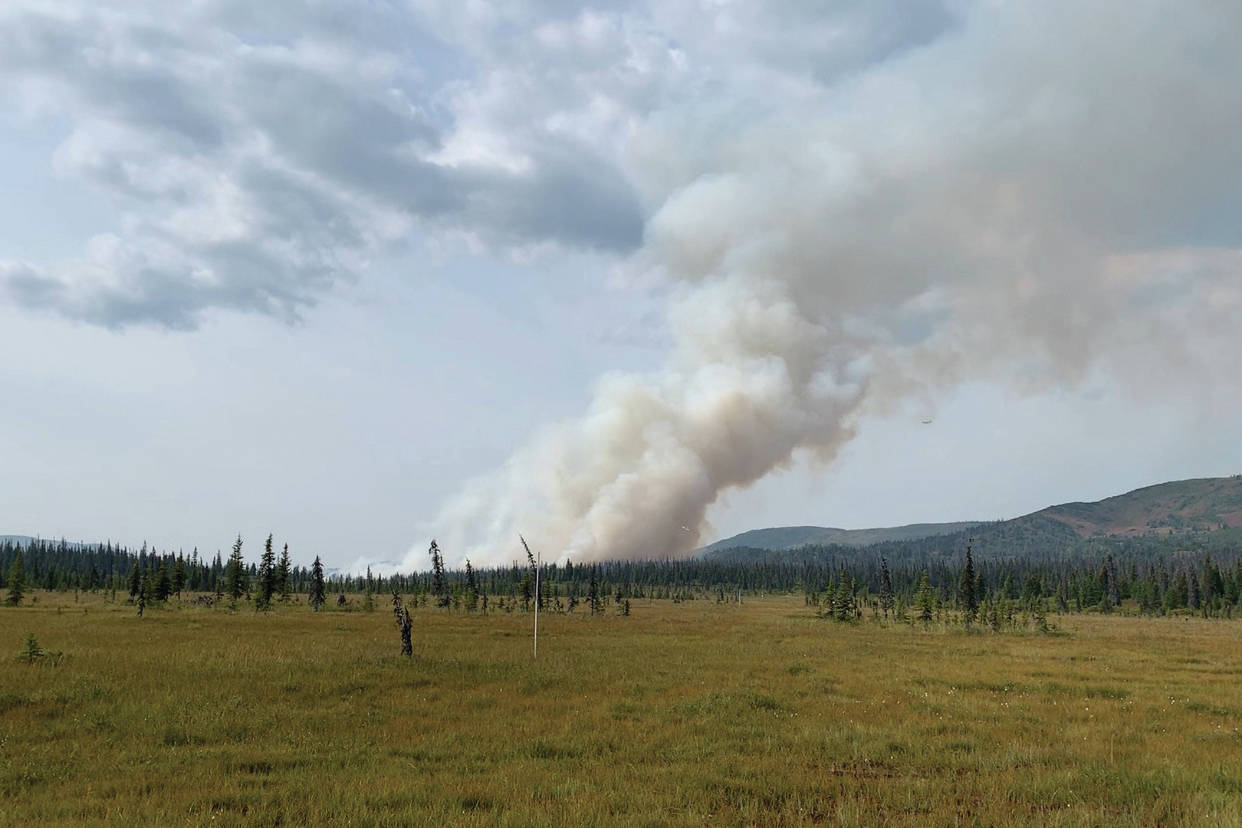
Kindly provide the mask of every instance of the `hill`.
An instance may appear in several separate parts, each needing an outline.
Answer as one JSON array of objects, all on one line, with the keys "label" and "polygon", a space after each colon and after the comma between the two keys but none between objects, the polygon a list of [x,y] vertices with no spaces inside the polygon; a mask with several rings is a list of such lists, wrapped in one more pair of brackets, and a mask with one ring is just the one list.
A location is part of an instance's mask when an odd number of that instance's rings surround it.
[{"label": "hill", "polygon": [[849,530],[840,528],[809,526],[767,528],[747,531],[711,544],[699,550],[699,554],[710,554],[717,551],[740,547],[770,550],[790,549],[810,545],[867,546],[886,542],[910,540],[957,533],[980,524],[977,522],[912,524],[896,527]]},{"label": "hill", "polygon": [[[977,555],[991,557],[1028,557],[1037,559],[1078,553],[1107,552],[1137,556],[1170,553],[1188,549],[1202,550],[1235,549],[1242,543],[1242,476],[1174,481],[1146,487],[1092,503],[1074,502],[1052,506],[1014,519],[988,523],[924,524],[892,530],[857,530],[854,544],[826,534],[823,540],[815,539],[814,527],[790,527],[750,531],[705,548],[704,555],[709,560],[735,562],[762,560],[792,562],[854,558],[862,551],[894,561],[959,557],[968,542],[973,544]],[[910,529],[905,535],[890,535],[867,541],[868,533],[896,532]],[[801,544],[792,539],[809,538]]]},{"label": "hill", "polygon": [[1242,474],[1233,477],[1192,479],[1154,485],[1092,503],[1075,502],[1050,507],[1033,514],[1047,517],[1069,526],[1080,536],[1105,535],[1128,536],[1187,531],[1206,531],[1242,527]]}]

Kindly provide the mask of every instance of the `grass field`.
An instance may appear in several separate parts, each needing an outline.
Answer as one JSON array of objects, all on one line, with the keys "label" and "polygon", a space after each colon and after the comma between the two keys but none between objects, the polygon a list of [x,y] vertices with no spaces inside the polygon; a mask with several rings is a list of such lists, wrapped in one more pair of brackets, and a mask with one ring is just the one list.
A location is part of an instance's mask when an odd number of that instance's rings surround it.
[{"label": "grass field", "polygon": [[[400,658],[398,634],[382,600],[373,613],[183,609],[150,610],[141,620],[127,607],[43,592],[36,606],[0,610],[0,818],[7,823],[74,822],[265,824],[641,824],[1187,824],[1242,825],[1242,623],[1066,615],[1053,619],[1065,634],[1050,636],[841,625],[816,619],[799,598],[754,599],[740,605],[635,601],[631,618],[540,617],[540,660],[531,660],[528,614],[465,616],[420,608],[414,620],[415,659]],[[64,656],[56,666],[15,661],[29,633]]]}]

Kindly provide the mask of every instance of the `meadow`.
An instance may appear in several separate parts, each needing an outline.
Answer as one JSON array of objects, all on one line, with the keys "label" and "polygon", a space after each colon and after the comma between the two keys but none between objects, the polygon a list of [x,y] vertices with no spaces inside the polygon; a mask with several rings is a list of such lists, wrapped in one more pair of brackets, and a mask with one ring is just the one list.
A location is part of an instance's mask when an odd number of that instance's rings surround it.
[{"label": "meadow", "polygon": [[[419,607],[414,613],[414,658],[403,659],[392,615],[381,599],[373,612],[308,611],[304,602],[265,613],[173,605],[136,618],[133,608],[84,594],[38,593],[38,603],[0,610],[0,820],[6,823],[261,824],[457,824],[548,825],[841,824],[1242,825],[1242,624],[1226,621],[1086,615],[1053,616],[1056,635],[818,620],[800,597],[749,598],[740,604],[635,600],[630,617],[541,616],[539,658],[532,660],[529,614],[463,614]],[[64,654],[29,664],[16,660],[31,632],[43,648]]]}]

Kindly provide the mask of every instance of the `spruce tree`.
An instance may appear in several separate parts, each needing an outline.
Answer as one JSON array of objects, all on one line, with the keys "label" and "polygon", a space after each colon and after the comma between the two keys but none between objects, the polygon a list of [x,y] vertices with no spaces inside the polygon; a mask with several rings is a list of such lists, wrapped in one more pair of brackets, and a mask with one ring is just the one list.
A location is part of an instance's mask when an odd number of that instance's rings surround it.
[{"label": "spruce tree", "polygon": [[894,601],[893,590],[890,571],[888,567],[886,558],[882,556],[881,563],[881,585],[879,598],[884,617],[887,620],[893,608]]},{"label": "spruce tree", "polygon": [[288,549],[288,544],[284,543],[278,567],[277,584],[277,590],[282,600],[287,602],[291,593],[291,564]]},{"label": "spruce tree", "polygon": [[265,609],[270,607],[272,598],[276,591],[278,574],[276,568],[276,563],[273,548],[273,537],[270,533],[265,543],[264,551],[261,557],[258,576],[259,586],[259,593],[256,606]]},{"label": "spruce tree", "polygon": [[412,626],[412,619],[408,609],[403,607],[401,612],[400,627],[402,647],[401,651],[403,656],[412,657],[412,640],[411,636]]},{"label": "spruce tree", "polygon": [[398,591],[395,588],[392,593],[392,604],[395,623],[399,629],[402,620],[403,602]]},{"label": "spruce tree", "polygon": [[437,543],[434,539],[430,542],[429,553],[432,559],[433,578],[431,590],[433,594],[437,596],[437,605],[441,607],[448,607],[451,601],[444,573],[443,559]]},{"label": "spruce tree", "polygon": [[978,608],[978,602],[975,590],[975,574],[971,547],[968,543],[965,564],[962,572],[959,590],[959,602],[964,612],[967,623],[973,622],[977,618]]},{"label": "spruce tree", "polygon": [[323,567],[319,556],[316,556],[312,566],[312,570],[311,585],[308,596],[309,603],[313,611],[317,612],[324,603],[326,599]]},{"label": "spruce tree", "polygon": [[530,612],[533,593],[533,578],[530,572],[524,572],[520,579],[518,587],[523,603],[523,612]]},{"label": "spruce tree", "polygon": [[19,605],[24,595],[25,579],[23,551],[20,546],[16,548],[15,555],[8,573],[8,593],[6,597],[6,603],[11,606]]},{"label": "spruce tree", "polygon": [[141,588],[141,573],[139,565],[135,562],[128,579],[128,586],[130,598],[136,598]]},{"label": "spruce tree", "polygon": [[33,632],[27,634],[28,635],[24,649],[18,658],[24,661],[28,664],[33,664],[44,657],[45,652],[38,642]]},{"label": "spruce tree", "polygon": [[161,566],[153,587],[153,597],[156,602],[162,602],[166,601],[173,591],[172,586],[172,580],[168,571],[167,562]]},{"label": "spruce tree", "polygon": [[152,588],[150,575],[148,571],[144,569],[141,576],[141,580],[137,602],[137,613],[139,617],[142,617],[151,595]]},{"label": "spruce tree", "polygon": [[187,575],[183,556],[179,554],[174,566],[171,579],[172,591],[179,599],[187,581]]},{"label": "spruce tree", "polygon": [[925,623],[931,622],[933,618],[933,601],[932,590],[929,583],[928,573],[925,569],[921,574],[920,580],[918,588],[917,599],[920,612],[919,619]]},{"label": "spruce tree", "polygon": [[226,592],[232,600],[239,600],[246,591],[246,581],[245,564],[242,555],[242,548],[243,544],[240,534],[235,542],[225,570],[225,584]]},{"label": "spruce tree", "polygon": [[530,549],[523,536],[519,534],[519,538],[527,557],[529,576],[533,583],[535,607],[536,611],[542,610],[544,606],[543,599],[540,588],[540,581],[538,563],[534,555]]},{"label": "spruce tree", "polygon": [[1108,593],[1108,599],[1111,607],[1117,607],[1120,603],[1120,599],[1119,579],[1114,559],[1111,554],[1106,556],[1106,565],[1109,574]]},{"label": "spruce tree", "polygon": [[833,603],[836,621],[847,621],[853,618],[853,587],[846,570],[842,568],[839,575],[836,594]]},{"label": "spruce tree", "polygon": [[588,603],[591,616],[599,615],[602,611],[602,604],[600,598],[600,594],[595,565],[591,565],[588,589]]},{"label": "spruce tree", "polygon": [[467,611],[473,611],[477,609],[479,596],[479,589],[475,573],[468,558],[465,563],[466,591],[465,599]]},{"label": "spruce tree", "polygon": [[1041,633],[1049,633],[1049,627],[1046,612],[1042,598],[1034,602],[1033,613],[1036,630]]}]

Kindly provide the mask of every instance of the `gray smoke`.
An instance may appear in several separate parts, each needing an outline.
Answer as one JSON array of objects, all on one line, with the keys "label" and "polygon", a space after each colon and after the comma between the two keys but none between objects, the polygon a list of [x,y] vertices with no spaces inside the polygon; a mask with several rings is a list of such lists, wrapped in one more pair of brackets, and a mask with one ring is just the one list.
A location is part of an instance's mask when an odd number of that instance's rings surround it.
[{"label": "gray smoke", "polygon": [[726,77],[706,95],[676,95],[638,120],[623,149],[631,178],[650,206],[642,248],[626,263],[629,273],[673,286],[667,324],[674,344],[663,369],[649,375],[611,375],[600,380],[585,416],[541,431],[496,473],[468,484],[427,526],[450,552],[483,563],[509,563],[520,530],[551,556],[582,560],[678,556],[696,547],[707,510],[723,492],[755,482],[803,452],[830,461],[861,416],[908,394],[934,395],[965,378],[1004,377],[1027,389],[1078,381],[1104,371],[1136,390],[1177,377],[1220,378],[1235,369],[1242,294],[1238,170],[1242,170],[1242,58],[1222,34],[1242,30],[1239,10],[1209,4],[1053,4],[969,7],[954,30],[927,44],[823,84],[791,72]]}]

